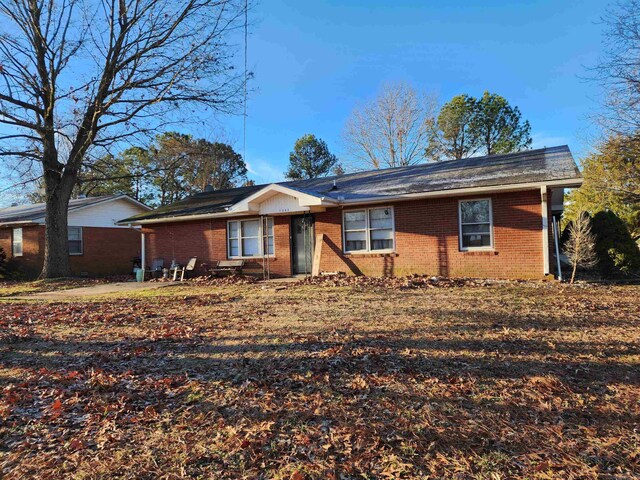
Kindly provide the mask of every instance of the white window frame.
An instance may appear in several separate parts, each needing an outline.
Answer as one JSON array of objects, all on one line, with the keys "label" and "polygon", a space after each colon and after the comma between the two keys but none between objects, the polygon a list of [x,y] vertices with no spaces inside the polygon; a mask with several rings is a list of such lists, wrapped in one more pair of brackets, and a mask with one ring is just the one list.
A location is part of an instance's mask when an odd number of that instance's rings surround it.
[{"label": "white window frame", "polygon": [[[69,253],[70,256],[82,256],[84,252],[83,227],[79,226],[68,226],[68,233],[67,237],[69,236],[69,229],[71,228],[75,228],[79,229],[80,235],[80,252],[78,253]],[[68,243],[70,241],[68,237],[67,240]]]},{"label": "white window frame", "polygon": [[[24,248],[23,229],[22,227],[17,227],[12,229],[11,245],[11,249],[12,257],[22,257],[24,252]],[[16,231],[20,231],[20,242],[16,242],[15,239],[16,235]],[[16,254],[16,247],[15,249],[16,244],[20,244],[20,252]]]},{"label": "white window frame", "polygon": [[[460,251],[490,251],[494,250],[493,212],[492,197],[482,197],[480,198],[472,198],[460,200],[458,202],[458,211],[459,245]],[[462,218],[461,204],[467,202],[472,202],[475,201],[489,201],[489,228],[490,244],[489,246],[471,247],[463,247]],[[472,224],[464,224],[468,226]]]},{"label": "white window frame", "polygon": [[[395,214],[393,206],[374,206],[372,207],[358,208],[343,210],[342,219],[342,236],[343,252],[346,254],[373,253],[395,253],[396,244],[395,229]],[[369,215],[370,215],[370,210],[375,210],[378,209],[388,209],[391,211],[392,231],[392,249],[381,249],[371,250],[371,231]],[[350,231],[365,231],[366,249],[362,250],[347,250],[346,236],[347,230],[345,226],[345,219],[346,213],[355,212],[359,211],[365,211],[365,229],[349,230]],[[380,229],[372,229],[376,231]]]},{"label": "white window frame", "polygon": [[[272,230],[271,235],[267,230],[267,235],[264,234],[263,219],[259,217],[254,217],[250,218],[245,218],[227,221],[226,240],[227,259],[253,259],[266,257],[275,258],[276,251],[275,248],[275,221],[274,217],[267,217],[272,222]],[[254,256],[244,256],[242,250],[242,235],[241,222],[246,222],[249,221],[258,221],[259,225],[259,231],[258,235],[259,243],[259,254]],[[239,255],[233,256],[231,255],[230,242],[230,223],[238,223],[238,237],[233,237],[238,240],[238,249]],[[265,240],[268,242],[269,237],[273,238],[273,253],[266,255],[264,253]],[[256,238],[254,237],[243,237],[246,238]]]}]

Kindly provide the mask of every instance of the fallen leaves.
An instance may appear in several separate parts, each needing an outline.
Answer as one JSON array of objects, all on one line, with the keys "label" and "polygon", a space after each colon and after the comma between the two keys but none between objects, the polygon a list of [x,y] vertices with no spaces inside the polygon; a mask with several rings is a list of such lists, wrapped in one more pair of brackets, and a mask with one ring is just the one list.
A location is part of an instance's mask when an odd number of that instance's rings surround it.
[{"label": "fallen leaves", "polygon": [[456,284],[424,278],[381,280],[349,278],[300,283],[274,293],[250,284],[199,284],[181,287],[171,295],[68,303],[4,303],[0,321],[0,475],[4,478],[277,478],[281,479],[432,478],[633,478],[640,475],[640,435],[635,427],[640,417],[640,296],[637,287],[573,289],[557,286],[535,288],[522,284]]}]

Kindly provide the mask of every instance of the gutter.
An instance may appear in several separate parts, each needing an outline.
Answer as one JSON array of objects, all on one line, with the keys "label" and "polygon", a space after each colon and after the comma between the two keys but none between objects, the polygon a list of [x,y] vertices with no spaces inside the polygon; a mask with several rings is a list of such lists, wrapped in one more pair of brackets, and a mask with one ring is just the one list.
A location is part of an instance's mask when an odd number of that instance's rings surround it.
[{"label": "gutter", "polygon": [[[539,190],[542,186],[555,187],[564,187],[568,188],[579,187],[583,182],[583,178],[571,178],[562,180],[504,185],[455,189],[384,196],[365,197],[351,200],[323,196],[318,198],[322,201],[332,202],[334,207],[368,204],[387,203],[397,201],[403,201],[427,198],[442,198],[454,196],[470,195],[487,193],[529,190]],[[227,210],[222,212],[171,217],[144,219],[136,221],[126,220],[115,223],[119,225],[143,225],[163,223],[167,223],[235,217],[246,215],[256,215],[256,212],[243,212]]]},{"label": "gutter", "polygon": [[25,226],[38,225],[42,225],[42,223],[34,222],[36,221],[32,221],[28,220],[30,221],[24,221],[4,222],[0,222],[0,227],[16,227]]}]

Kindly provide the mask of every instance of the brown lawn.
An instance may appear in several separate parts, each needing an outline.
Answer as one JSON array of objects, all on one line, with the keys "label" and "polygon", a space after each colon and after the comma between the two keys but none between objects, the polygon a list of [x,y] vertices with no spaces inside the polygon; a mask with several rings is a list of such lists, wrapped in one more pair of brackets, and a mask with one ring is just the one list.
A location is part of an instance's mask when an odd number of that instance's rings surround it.
[{"label": "brown lawn", "polygon": [[517,284],[471,287],[401,289],[363,284],[347,286],[294,285],[282,290],[259,285],[187,286],[142,294],[55,304],[3,301],[0,305],[0,478],[48,478],[168,478],[381,479],[385,478],[526,479],[628,479],[640,477],[640,288]]}]

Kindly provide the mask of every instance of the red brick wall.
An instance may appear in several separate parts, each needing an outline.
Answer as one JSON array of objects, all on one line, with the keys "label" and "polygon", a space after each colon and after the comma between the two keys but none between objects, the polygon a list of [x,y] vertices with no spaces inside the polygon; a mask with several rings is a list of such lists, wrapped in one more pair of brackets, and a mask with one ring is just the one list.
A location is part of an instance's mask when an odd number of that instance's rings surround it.
[{"label": "red brick wall", "polygon": [[[348,273],[374,275],[404,275],[416,273],[451,276],[463,276],[497,278],[543,278],[541,201],[539,190],[488,195],[492,198],[494,228],[494,251],[463,252],[459,249],[458,226],[458,198],[409,201],[391,203],[394,207],[396,234],[396,253],[388,255],[374,254],[359,254],[343,255],[342,250],[342,209],[336,208],[315,215],[315,234],[325,234],[326,240],[322,247],[321,271],[344,271]],[[147,227],[147,262],[149,266],[154,258],[163,258],[167,267],[173,259],[184,264],[192,256],[198,256],[198,265],[204,262],[211,264],[227,258],[226,243],[226,218],[190,222],[177,222]],[[270,261],[272,275],[291,275],[290,216],[275,217],[275,258]],[[261,271],[261,260],[251,261],[254,269]]]},{"label": "red brick wall", "polygon": [[12,253],[12,234],[13,228],[4,228],[0,229],[0,245],[5,252],[12,268],[23,278],[34,278],[40,273],[42,266],[44,247],[44,226],[23,226],[23,256],[13,258]]},{"label": "red brick wall", "polygon": [[115,228],[83,227],[83,255],[70,255],[71,270],[73,275],[79,275],[85,272],[90,276],[101,276],[131,273],[133,268],[132,259],[141,255],[141,236],[139,232],[126,228]]},{"label": "red brick wall", "polygon": [[[131,273],[132,269],[132,258],[140,255],[140,234],[130,229],[114,228],[83,227],[83,255],[74,255],[70,256],[72,275],[79,275],[86,272],[90,276],[100,276]],[[10,259],[12,265],[23,278],[35,278],[42,270],[45,240],[45,226],[34,226],[32,227],[23,227],[23,256]],[[11,256],[11,228],[1,228],[0,233],[0,244],[10,258]]]},{"label": "red brick wall", "polygon": [[[154,259],[163,258],[165,267],[170,265],[173,259],[180,264],[185,264],[193,256],[198,257],[196,273],[205,273],[203,263],[214,266],[217,261],[227,259],[227,246],[226,239],[227,219],[213,219],[185,222],[176,222],[153,226],[145,227],[144,231],[146,235],[146,265],[151,266]],[[290,216],[285,216],[274,217],[274,230],[275,256],[269,259],[270,272],[274,276],[289,276],[291,272],[289,232],[290,228]],[[246,259],[246,266],[247,272],[255,271],[262,272],[262,259]]]},{"label": "red brick wall", "polygon": [[372,275],[403,275],[418,273],[458,277],[462,276],[500,278],[539,278],[543,277],[541,201],[539,191],[519,192],[490,195],[492,199],[494,230],[494,251],[462,252],[459,248],[458,225],[458,198],[447,198],[393,203],[395,219],[396,254],[356,254],[346,255],[342,254],[341,209],[334,209],[316,215],[316,233],[327,234],[321,257],[321,271],[342,271]]}]

